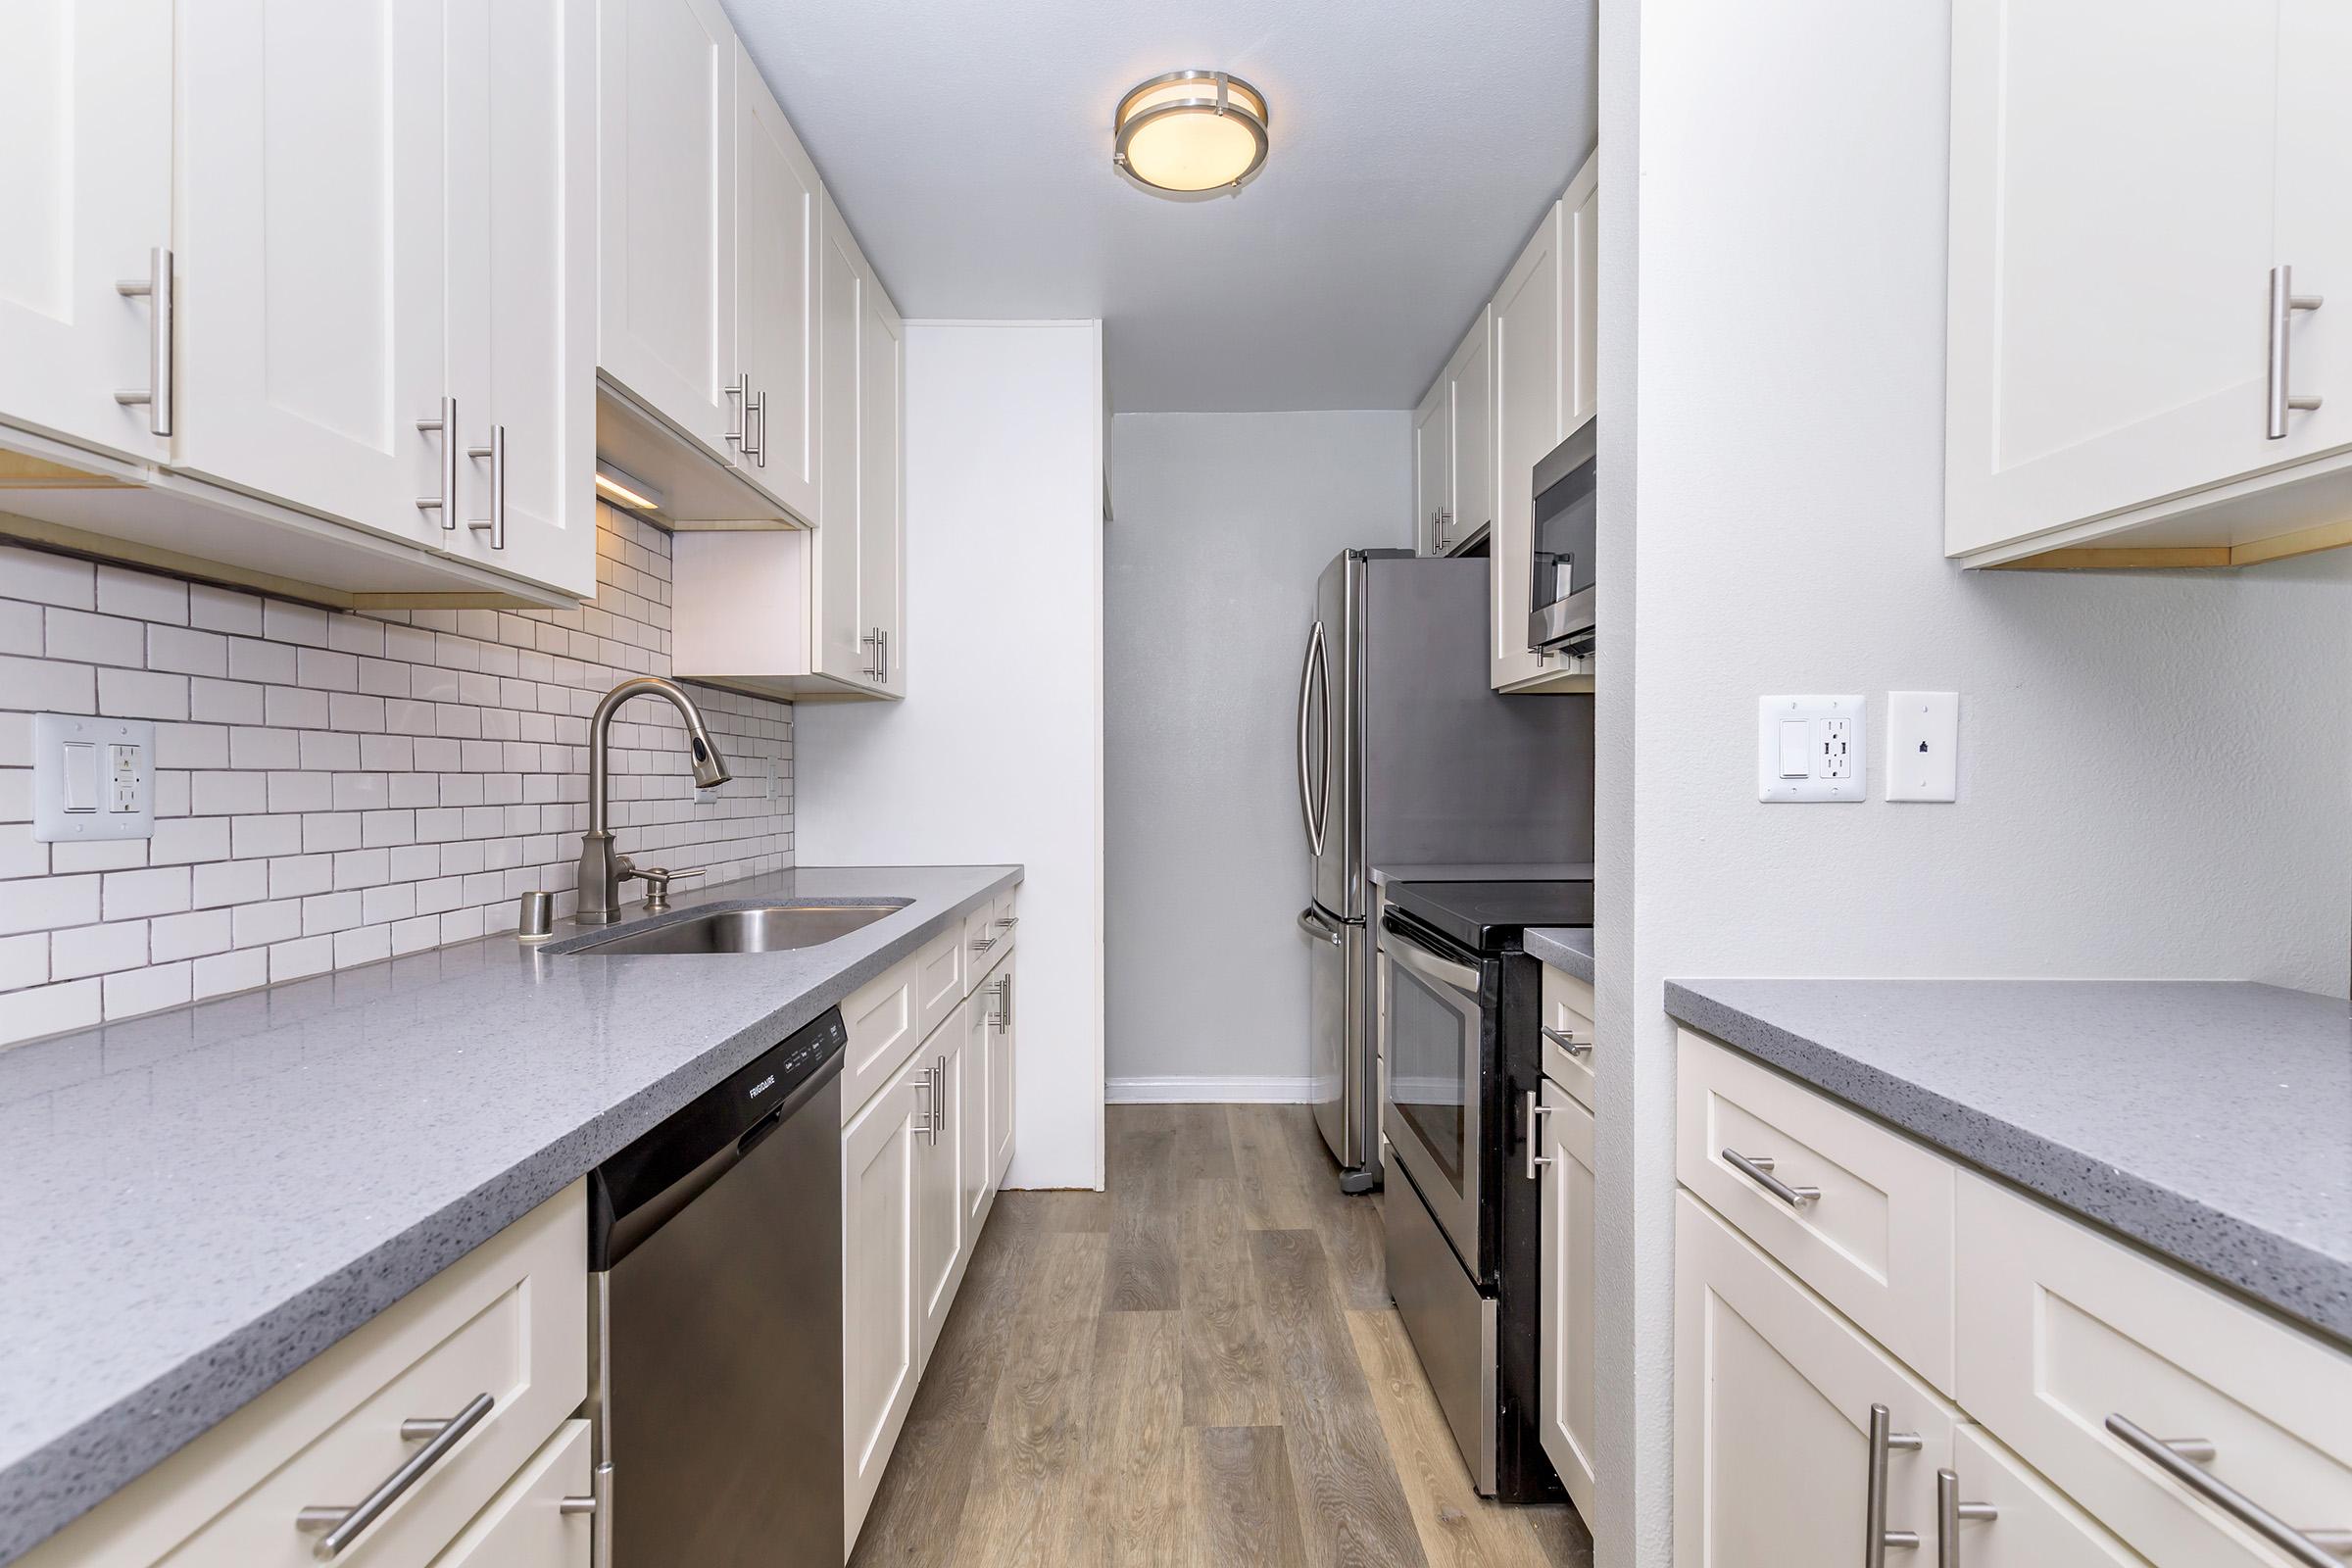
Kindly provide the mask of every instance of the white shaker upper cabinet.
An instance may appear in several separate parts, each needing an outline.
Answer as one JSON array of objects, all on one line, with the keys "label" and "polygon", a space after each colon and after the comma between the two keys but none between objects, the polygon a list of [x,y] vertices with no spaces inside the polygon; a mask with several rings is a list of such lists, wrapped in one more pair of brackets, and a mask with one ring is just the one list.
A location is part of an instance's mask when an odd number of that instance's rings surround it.
[{"label": "white shaker upper cabinet", "polygon": [[[2282,541],[2352,513],[2342,469],[2352,431],[2352,220],[2342,196],[2352,170],[2351,20],[2327,0],[1962,0],[1954,6],[1947,383],[1946,553],[1981,564],[2094,544],[2158,552],[2142,564],[2230,564],[2352,538]],[[2271,310],[2274,271],[2285,268],[2295,296],[2327,296],[2325,308]]]},{"label": "white shaker upper cabinet", "polygon": [[815,277],[822,188],[812,165],[741,44],[737,45],[737,330],[749,406],[745,439],[735,447],[735,461],[751,479],[807,520],[818,515]]},{"label": "white shaker upper cabinet", "polygon": [[459,435],[458,499],[443,535],[452,553],[588,598],[596,593],[593,472],[595,445],[595,0],[466,0],[448,5],[448,109],[449,164],[449,265],[447,355]]},{"label": "white shaker upper cabinet", "polygon": [[817,673],[847,682],[869,683],[874,662],[869,624],[858,617],[858,349],[863,309],[861,296],[870,273],[845,222],[829,197],[822,201],[817,270],[818,389],[819,418],[818,526],[810,541],[812,558],[809,599],[811,667]]},{"label": "white shaker upper cabinet", "polygon": [[117,291],[119,282],[148,283],[160,249],[168,260],[172,240],[171,222],[172,22],[169,9],[146,0],[30,0],[9,8],[0,65],[0,207],[9,220],[0,225],[0,416],[70,440],[151,461],[169,454],[155,406],[118,403],[117,392],[148,392],[156,371],[156,301]]},{"label": "white shaker upper cabinet", "polygon": [[1442,549],[1452,550],[1494,523],[1495,463],[1494,383],[1491,311],[1482,310],[1443,374],[1450,407],[1452,494],[1442,532]]},{"label": "white shaker upper cabinet", "polygon": [[176,466],[234,486],[400,537],[430,542],[443,530],[418,498],[439,499],[440,433],[419,432],[417,421],[437,417],[444,391],[443,9],[389,0],[219,0],[178,32],[179,184]]},{"label": "white shaker upper cabinet", "polygon": [[1416,508],[1415,548],[1420,556],[1444,555],[1446,515],[1451,504],[1452,463],[1448,385],[1443,374],[1415,411],[1413,428]]},{"label": "white shaker upper cabinet", "polygon": [[1563,196],[1564,248],[1569,267],[1564,293],[1565,316],[1563,321],[1567,413],[1563,439],[1597,414],[1598,161],[1595,153],[1581,170]]},{"label": "white shaker upper cabinet", "polygon": [[869,270],[863,279],[858,356],[859,394],[858,483],[859,620],[874,629],[875,688],[895,697],[905,694],[903,443],[904,406],[904,328],[902,319]]},{"label": "white shaker upper cabinet", "polygon": [[600,0],[601,291],[598,365],[644,405],[714,453],[731,459],[742,434],[736,324],[736,37],[715,0]]},{"label": "white shaker upper cabinet", "polygon": [[[1492,556],[1492,685],[1499,690],[1543,675],[1544,661],[1528,647],[1534,466],[1567,435],[1567,397],[1563,330],[1566,275],[1564,204],[1553,205],[1506,277],[1494,303],[1494,414],[1499,468]],[[1465,457],[1457,441],[1457,466]]]}]

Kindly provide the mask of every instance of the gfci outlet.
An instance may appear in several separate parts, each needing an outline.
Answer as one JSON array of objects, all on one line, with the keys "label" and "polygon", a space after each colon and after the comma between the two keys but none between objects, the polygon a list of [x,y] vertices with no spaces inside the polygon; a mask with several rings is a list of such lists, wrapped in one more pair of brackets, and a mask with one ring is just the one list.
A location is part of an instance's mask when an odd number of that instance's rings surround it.
[{"label": "gfci outlet", "polygon": [[1770,803],[1857,802],[1867,797],[1866,708],[1861,695],[1769,696],[1759,698],[1758,799]]}]

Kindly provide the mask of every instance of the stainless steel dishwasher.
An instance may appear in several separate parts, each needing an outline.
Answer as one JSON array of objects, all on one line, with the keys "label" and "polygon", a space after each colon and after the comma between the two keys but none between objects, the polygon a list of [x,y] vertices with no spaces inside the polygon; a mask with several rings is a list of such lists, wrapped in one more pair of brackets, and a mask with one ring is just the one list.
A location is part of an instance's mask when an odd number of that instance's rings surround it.
[{"label": "stainless steel dishwasher", "polygon": [[762,1568],[840,1567],[844,1533],[840,1074],[847,1028],[832,1008],[594,1170],[590,1185],[593,1357],[592,1407],[598,1444],[599,1568]]}]

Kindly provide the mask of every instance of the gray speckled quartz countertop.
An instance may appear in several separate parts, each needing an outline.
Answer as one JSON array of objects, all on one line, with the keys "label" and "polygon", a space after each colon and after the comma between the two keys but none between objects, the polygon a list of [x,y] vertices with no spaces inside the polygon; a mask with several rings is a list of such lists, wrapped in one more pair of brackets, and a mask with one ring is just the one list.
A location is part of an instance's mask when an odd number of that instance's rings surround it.
[{"label": "gray speckled quartz countertop", "polygon": [[1522,933],[1525,951],[1543,961],[1590,984],[1594,981],[1594,963],[1592,929],[1588,927],[1565,928],[1529,928]]},{"label": "gray speckled quartz countertop", "polygon": [[2225,982],[1705,979],[1666,983],[1668,1013],[1976,1165],[2335,1338],[2352,1343],[2352,1011],[2343,1000],[2256,984]]},{"label": "gray speckled quartz countertop", "polygon": [[864,929],[817,948],[754,955],[599,957],[535,954],[507,935],[0,1051],[0,1564],[14,1560],[875,975],[1022,875],[1016,866],[899,868],[804,868],[677,895],[676,907],[746,899],[914,902]]},{"label": "gray speckled quartz countertop", "polygon": [[1590,880],[1594,869],[1591,862],[1539,862],[1511,864],[1482,863],[1376,864],[1371,868],[1371,880],[1377,885],[1393,882],[1443,882]]}]

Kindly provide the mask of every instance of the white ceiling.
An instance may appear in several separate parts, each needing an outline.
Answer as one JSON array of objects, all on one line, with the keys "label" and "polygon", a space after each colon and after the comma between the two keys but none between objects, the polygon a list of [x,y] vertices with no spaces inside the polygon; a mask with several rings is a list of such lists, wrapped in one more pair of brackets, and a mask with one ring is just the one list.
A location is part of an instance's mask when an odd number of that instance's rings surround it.
[{"label": "white ceiling", "polygon": [[[724,0],[727,10],[898,305],[908,317],[1104,318],[1113,408],[1121,412],[1411,408],[1595,136],[1593,0],[1196,0],[1182,7],[1145,7],[1112,0]],[[1184,66],[1234,71],[1269,96],[1273,151],[1261,173],[1236,195],[1173,202],[1135,188],[1111,169],[1108,119],[1121,92],[1142,78]]]}]

